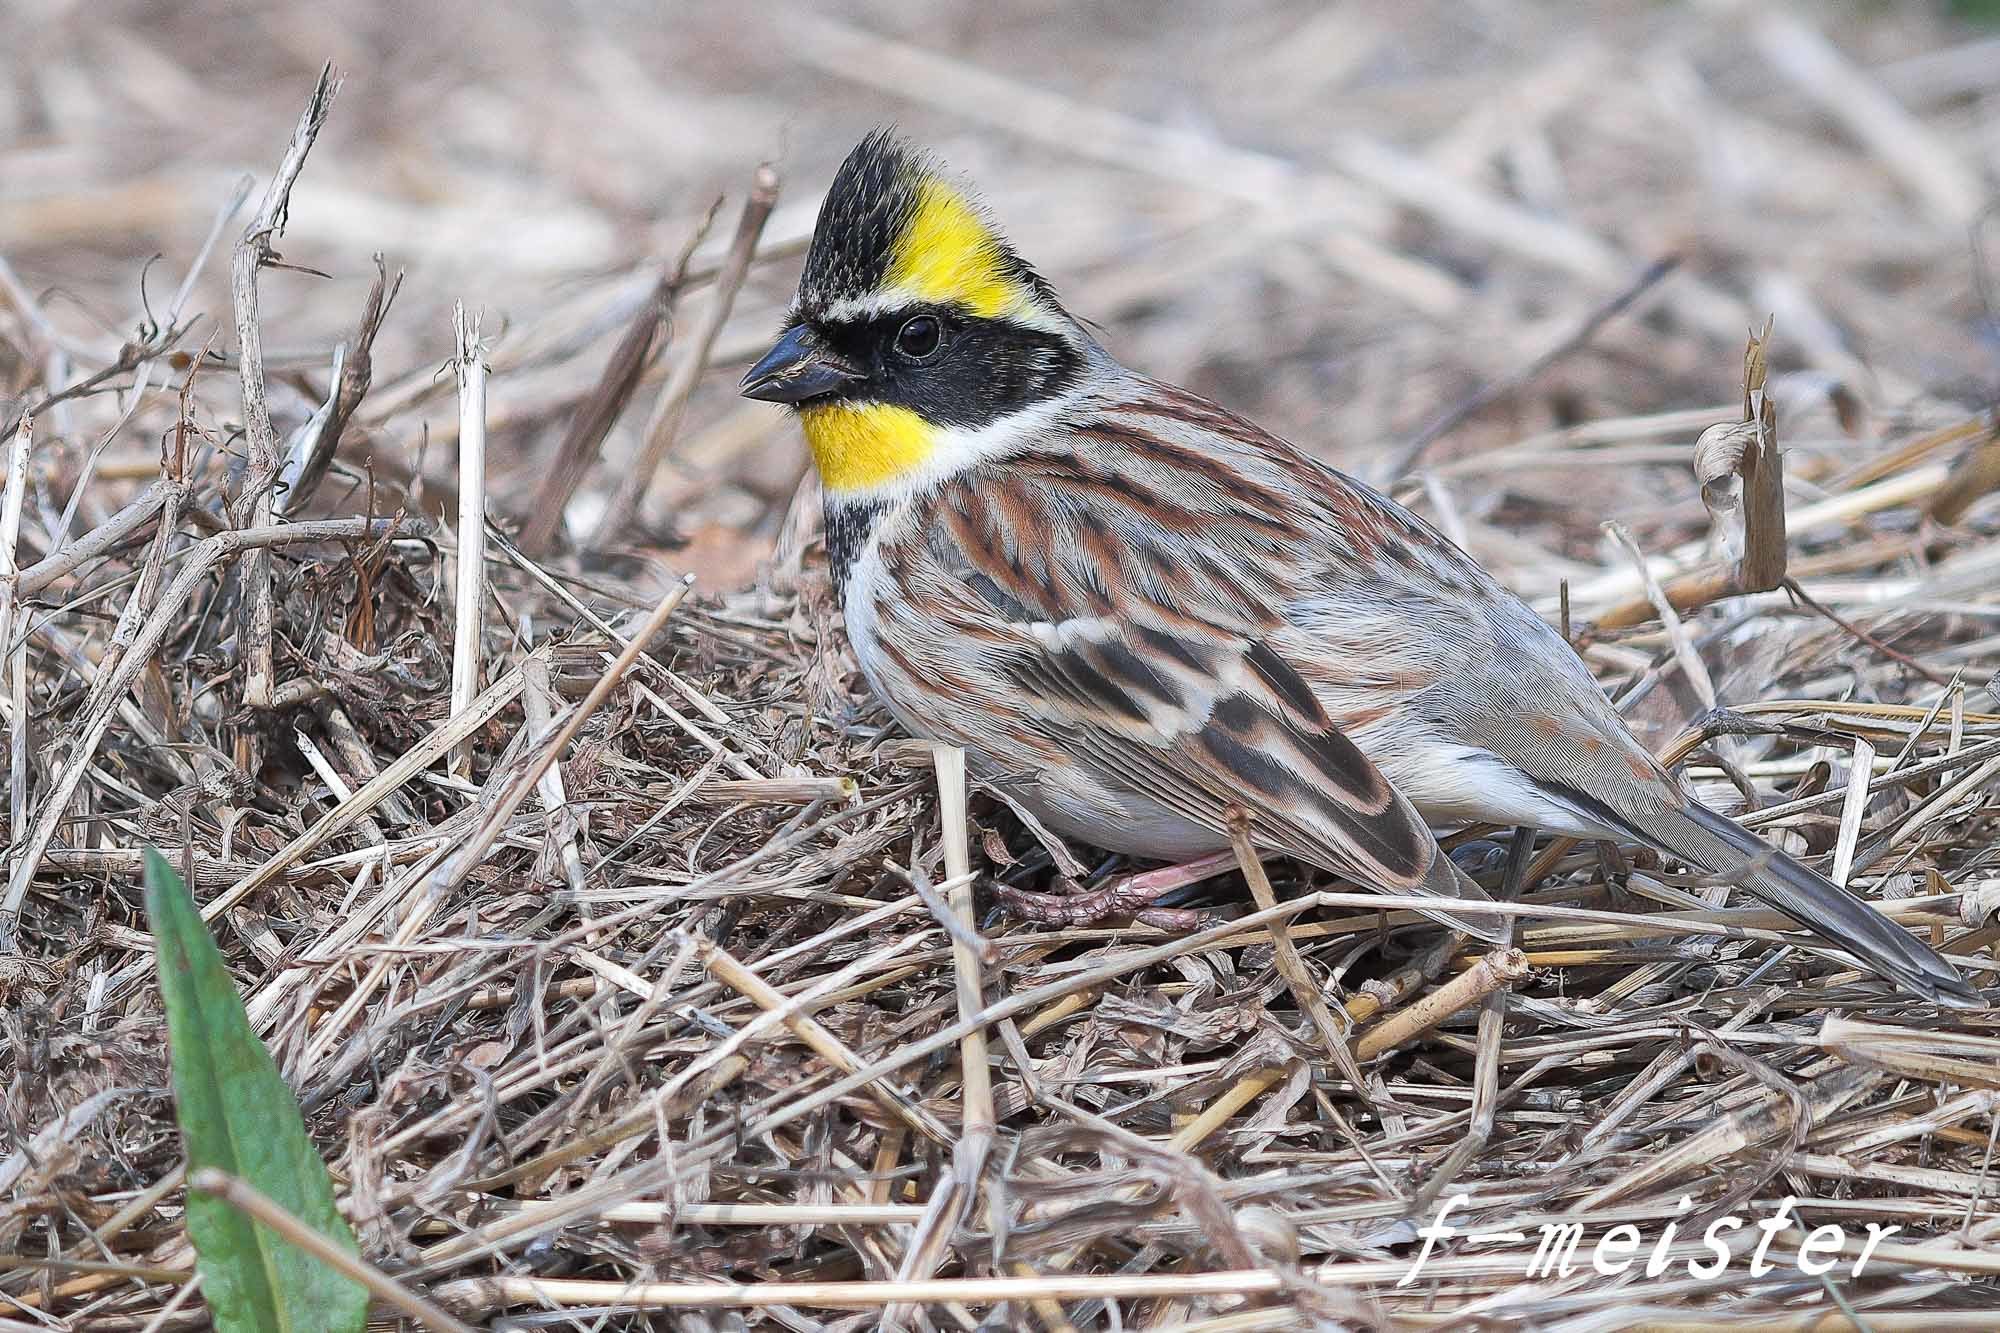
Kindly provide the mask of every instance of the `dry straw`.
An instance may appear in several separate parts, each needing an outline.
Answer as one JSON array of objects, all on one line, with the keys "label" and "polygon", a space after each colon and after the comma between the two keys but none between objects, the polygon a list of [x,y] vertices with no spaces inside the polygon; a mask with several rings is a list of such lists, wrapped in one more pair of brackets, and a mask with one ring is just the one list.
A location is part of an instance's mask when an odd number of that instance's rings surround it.
[{"label": "dry straw", "polygon": [[[778,131],[710,142],[738,226],[707,243],[710,192],[601,218],[602,160],[534,243],[571,256],[529,306],[448,196],[393,210],[359,141],[401,127],[308,71],[229,115],[279,167],[234,252],[218,338],[193,323],[202,240],[235,226],[229,174],[131,178],[131,157],[106,156],[89,181],[0,201],[0,696],[10,768],[0,943],[0,1324],[100,1329],[191,1328],[198,1309],[136,859],[150,842],[182,866],[335,1175],[385,1324],[814,1329],[1455,1327],[1987,1328],[2000,1268],[1994,1019],[1917,1005],[1786,921],[1684,867],[1557,839],[1460,853],[1517,897],[1474,907],[1511,927],[1510,949],[1449,938],[1399,900],[1243,852],[1179,878],[1195,909],[1095,924],[1025,922],[992,891],[1118,890],[1122,870],[1058,860],[948,752],[900,742],[845,658],[786,427],[731,400],[728,383],[777,317],[820,175],[758,169]],[[1608,6],[1596,40],[1541,11],[1466,63],[1373,59],[1400,38],[1303,11],[1205,34],[1245,121],[1120,111],[922,19],[896,38],[803,11],[767,39],[814,98],[861,97],[1050,167],[1036,257],[1084,312],[1131,326],[1135,360],[1233,392],[1254,380],[1278,420],[1384,477],[1563,624],[1622,710],[1709,797],[1844,881],[1990,985],[1998,968],[2000,431],[1978,394],[1940,368],[1978,363],[1963,228],[1983,197],[1976,101],[2000,88],[1990,48],[1948,44],[1876,69],[1801,21]],[[185,217],[173,313],[121,346],[71,320],[53,273],[81,240],[130,250],[136,216]],[[538,32],[521,84],[590,100],[587,123],[642,157],[670,114],[616,44],[568,50],[592,75],[551,77],[569,21]],[[107,118],[226,97],[108,17],[78,46],[122,73]],[[1751,219],[1704,194],[1788,154],[1805,218],[1796,255],[1751,246]],[[1637,1229],[1671,1264],[1529,1277],[1546,1225]],[[1801,1224],[1713,1281],[1687,1271],[1711,1220],[1770,1215],[1785,1199]],[[350,278],[414,215],[412,284],[326,285],[287,266],[338,260]],[[1272,90],[1339,99],[1341,129],[1302,143]],[[1794,1262],[1824,1226],[1844,1228],[1825,1277]],[[449,161],[467,189],[496,142],[485,128]],[[1107,163],[1119,188],[1082,197],[1074,155]],[[1439,1207],[1458,1229],[1404,1285]],[[269,1213],[239,1180],[193,1182]],[[1843,319],[1877,330],[1873,350],[1843,343]]]}]

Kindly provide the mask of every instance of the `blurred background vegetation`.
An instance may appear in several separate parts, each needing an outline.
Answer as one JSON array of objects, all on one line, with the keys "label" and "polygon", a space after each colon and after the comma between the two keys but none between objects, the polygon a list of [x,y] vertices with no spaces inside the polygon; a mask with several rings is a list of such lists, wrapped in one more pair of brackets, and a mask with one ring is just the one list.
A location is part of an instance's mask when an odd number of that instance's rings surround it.
[{"label": "blurred background vegetation", "polygon": [[[894,121],[977,181],[1022,248],[1127,362],[1203,390],[1372,479],[1438,414],[1559,345],[1656,259],[1681,267],[1533,382],[1474,413],[1423,456],[1441,464],[1577,421],[1730,401],[1744,332],[1776,313],[1775,365],[1845,388],[1875,416],[1861,432],[1990,399],[2000,356],[1991,307],[1990,183],[2000,161],[2000,46],[1978,5],[1821,5],[1797,13],[1743,4],[1305,3],[1120,5],[479,3],[175,4],[18,0],[0,17],[0,254],[76,348],[114,349],[172,288],[241,173],[267,174],[322,61],[334,61],[347,86],[295,194],[283,258],[310,271],[267,276],[263,302],[281,434],[323,392],[329,346],[352,331],[379,253],[408,280],[376,347],[376,380],[430,395],[429,415],[363,417],[341,447],[349,474],[365,468],[393,492],[425,473],[433,500],[450,492],[451,450],[425,449],[413,426],[449,427],[449,381],[418,385],[449,358],[453,301],[483,312],[495,356],[491,497],[501,515],[525,502],[618,330],[718,195],[731,197],[701,256],[719,256],[754,165],[770,160],[785,180],[778,212],[646,513],[710,589],[742,586],[771,553],[805,460],[779,412],[733,398],[734,375],[779,319],[823,183],[867,128]],[[1641,538],[1700,514],[1681,455],[1629,467],[1513,466],[1453,483],[1459,524],[1476,553],[1503,568],[1522,562],[1507,535],[1579,508],[1589,522],[1545,537],[1533,555],[1596,559],[1596,521],[1622,517]],[[643,423],[629,412],[571,516],[585,523]],[[1794,412],[1786,444],[1803,456],[1852,450],[1855,430],[1811,428]],[[227,262],[211,262],[188,305],[227,325]],[[26,376],[0,349],[0,394]]]}]

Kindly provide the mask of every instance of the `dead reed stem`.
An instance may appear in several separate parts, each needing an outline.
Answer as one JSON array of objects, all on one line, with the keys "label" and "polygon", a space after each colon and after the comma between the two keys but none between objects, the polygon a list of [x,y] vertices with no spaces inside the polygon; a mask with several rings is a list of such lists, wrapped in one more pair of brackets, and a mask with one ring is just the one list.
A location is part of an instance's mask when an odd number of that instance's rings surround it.
[{"label": "dead reed stem", "polygon": [[[462,303],[455,308],[455,366],[459,389],[459,471],[455,597],[453,603],[455,634],[452,660],[451,715],[463,713],[479,692],[485,596],[486,482],[486,368],[478,319],[468,319]],[[469,772],[470,751],[463,743],[452,752],[448,769],[454,777],[465,778]]]},{"label": "dead reed stem", "polygon": [[[341,86],[330,63],[322,68],[279,166],[233,255],[231,284],[248,455],[243,487],[238,499],[244,527],[269,526],[278,464],[278,444],[267,403],[259,298],[259,271],[276,257],[272,243],[284,233],[292,190]],[[246,646],[244,704],[251,709],[268,709],[274,684],[272,649],[273,608],[268,550],[260,547],[247,551],[243,564],[244,612],[239,624]],[[237,766],[254,771],[257,748],[249,733],[237,738]]]}]

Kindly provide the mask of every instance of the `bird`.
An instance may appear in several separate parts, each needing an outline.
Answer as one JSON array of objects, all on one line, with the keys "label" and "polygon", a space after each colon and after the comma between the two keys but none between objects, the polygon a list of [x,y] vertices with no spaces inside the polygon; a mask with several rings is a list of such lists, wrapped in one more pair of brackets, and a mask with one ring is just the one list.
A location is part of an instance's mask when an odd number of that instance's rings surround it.
[{"label": "bird", "polygon": [[1260,853],[1289,856],[1379,891],[1425,898],[1434,917],[1485,940],[1501,939],[1491,913],[1452,913],[1452,904],[1488,896],[1440,847],[1433,829],[1483,823],[1647,846],[1747,889],[1881,976],[1941,1006],[1984,1007],[1979,993],[1942,957],[1849,892],[1700,802],[1632,734],[1565,638],[1451,541],[1402,505],[1207,398],[1124,367],[1017,251],[971,186],[891,128],[868,133],[838,167],[825,194],[782,334],[741,380],[744,396],[790,407],[819,474],[827,559],[854,657],[874,694],[912,734],[965,749],[970,770],[1056,832],[1104,850],[1176,862],[1224,850],[1240,830]]}]

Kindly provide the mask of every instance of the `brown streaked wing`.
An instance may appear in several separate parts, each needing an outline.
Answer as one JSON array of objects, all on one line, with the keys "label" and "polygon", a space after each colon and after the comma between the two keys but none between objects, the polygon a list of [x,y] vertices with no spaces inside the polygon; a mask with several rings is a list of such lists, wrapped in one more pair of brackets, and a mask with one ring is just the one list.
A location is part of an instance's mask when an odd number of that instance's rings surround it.
[{"label": "brown streaked wing", "polygon": [[[1298,674],[1262,643],[1245,643],[1240,650],[1242,688],[1217,695],[1190,693],[1166,671],[1137,673],[1119,664],[1136,655],[1115,628],[1097,620],[1079,635],[1079,625],[1034,627],[1011,662],[1010,677],[1049,732],[1078,760],[1096,767],[1101,777],[1139,793],[1205,827],[1227,834],[1232,807],[1248,815],[1253,841],[1391,892],[1483,899],[1484,894],[1446,858],[1419,815],[1369,759],[1327,719]],[[1453,916],[1448,922],[1476,936],[1499,939],[1492,922]]]},{"label": "brown streaked wing", "polygon": [[[1132,518],[1129,499],[1108,494],[1101,471],[1032,466],[989,468],[946,485],[932,501],[934,521],[913,520],[905,556],[920,545],[925,577],[901,581],[902,590],[931,604],[899,607],[901,624],[973,644],[1012,707],[1109,787],[1130,790],[1226,837],[1232,807],[1248,815],[1253,840],[1386,890],[1442,897],[1485,896],[1443,853],[1414,808],[1336,725],[1273,639],[1284,624],[1267,599],[1274,591],[1270,570],[1244,567],[1245,552],[1220,542],[1190,546]],[[1201,615],[1151,600],[1130,571],[1145,563],[1193,572]],[[1081,534],[1117,532],[1121,562],[1112,569],[1079,567],[1106,549]],[[1450,918],[1451,924],[1479,937],[1498,938],[1490,921]],[[1158,485],[1158,459],[1131,480]]]}]

